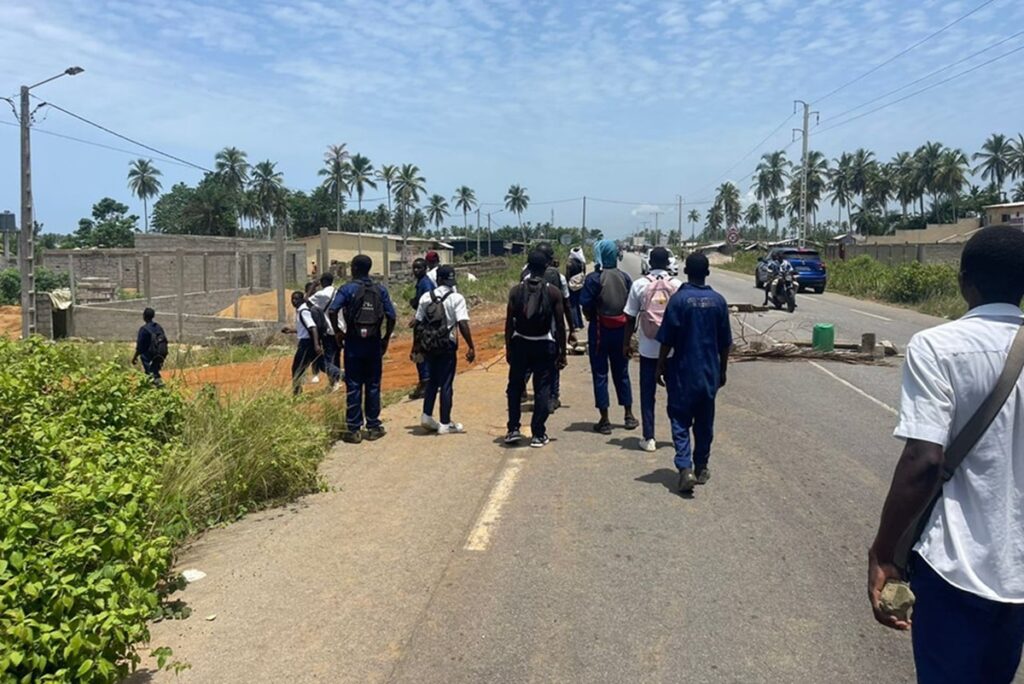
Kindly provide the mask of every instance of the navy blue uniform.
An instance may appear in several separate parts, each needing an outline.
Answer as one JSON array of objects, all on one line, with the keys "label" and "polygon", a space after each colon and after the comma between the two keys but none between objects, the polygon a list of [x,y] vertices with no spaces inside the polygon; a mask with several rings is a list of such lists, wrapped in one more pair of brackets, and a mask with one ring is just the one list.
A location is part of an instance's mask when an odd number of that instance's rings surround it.
[{"label": "navy blue uniform", "polygon": [[[601,272],[593,272],[587,276],[580,292],[580,305],[589,318],[588,335],[588,351],[593,381],[596,407],[600,410],[608,409],[610,402],[608,387],[610,369],[619,405],[628,408],[632,406],[631,384],[628,372],[628,361],[624,352],[624,343],[626,330],[624,313],[619,327],[609,327],[600,323],[598,314],[601,289]],[[619,271],[625,280],[625,290],[627,295],[633,283],[627,273]]]}]

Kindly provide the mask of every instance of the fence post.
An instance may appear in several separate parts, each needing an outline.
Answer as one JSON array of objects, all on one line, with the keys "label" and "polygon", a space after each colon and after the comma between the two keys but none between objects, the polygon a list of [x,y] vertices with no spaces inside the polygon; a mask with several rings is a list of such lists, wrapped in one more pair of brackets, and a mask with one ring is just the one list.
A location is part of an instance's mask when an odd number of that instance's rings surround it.
[{"label": "fence post", "polygon": [[318,268],[321,275],[329,272],[330,262],[328,229],[325,225],[320,228],[320,246],[317,261]]},{"label": "fence post", "polygon": [[118,254],[118,280],[117,285],[119,289],[124,289],[124,264],[123,262],[124,258],[124,254]]},{"label": "fence post", "polygon": [[249,294],[253,294],[254,292],[255,284],[254,257],[252,252],[248,252],[246,256],[247,265],[246,270],[247,270]]},{"label": "fence post", "polygon": [[184,316],[184,297],[185,293],[184,278],[184,250],[179,248],[175,253],[177,275],[176,279],[177,305],[177,336],[176,341],[180,344],[183,338]]},{"label": "fence post", "polygon": [[205,293],[209,292],[208,279],[208,253],[203,251],[202,258],[202,276],[203,292]]},{"label": "fence post", "polygon": [[151,271],[150,256],[148,253],[144,253],[142,257],[143,285],[145,297],[147,304],[151,304],[152,300],[151,281]]},{"label": "fence post", "polygon": [[236,249],[234,256],[234,318],[238,320],[240,312],[240,274],[241,260],[239,251]]},{"label": "fence post", "polygon": [[76,301],[77,297],[77,290],[75,278],[74,259],[74,254],[68,254],[68,269],[69,285],[71,296],[71,301],[73,305]]}]

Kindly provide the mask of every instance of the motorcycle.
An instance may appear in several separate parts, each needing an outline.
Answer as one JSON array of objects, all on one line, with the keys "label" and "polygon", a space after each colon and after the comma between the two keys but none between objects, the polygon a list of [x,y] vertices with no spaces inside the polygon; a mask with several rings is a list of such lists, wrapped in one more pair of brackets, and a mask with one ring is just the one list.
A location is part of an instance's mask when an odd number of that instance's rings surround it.
[{"label": "motorcycle", "polygon": [[787,272],[775,278],[773,282],[769,284],[768,300],[778,310],[785,306],[790,314],[796,309],[796,303],[795,298],[798,287],[796,282],[798,277],[794,272]]}]

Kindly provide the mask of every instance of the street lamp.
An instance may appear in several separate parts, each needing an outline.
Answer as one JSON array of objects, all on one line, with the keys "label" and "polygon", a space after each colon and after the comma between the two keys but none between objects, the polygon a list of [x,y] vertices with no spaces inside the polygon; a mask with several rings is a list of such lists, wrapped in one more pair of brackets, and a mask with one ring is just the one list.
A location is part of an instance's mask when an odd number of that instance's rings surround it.
[{"label": "street lamp", "polygon": [[59,74],[30,86],[21,86],[20,91],[21,169],[21,228],[19,238],[19,264],[21,276],[22,336],[25,340],[36,332],[34,230],[34,211],[32,195],[30,138],[31,118],[29,92],[35,88],[64,76],[75,76],[85,71],[82,67],[72,66]]}]

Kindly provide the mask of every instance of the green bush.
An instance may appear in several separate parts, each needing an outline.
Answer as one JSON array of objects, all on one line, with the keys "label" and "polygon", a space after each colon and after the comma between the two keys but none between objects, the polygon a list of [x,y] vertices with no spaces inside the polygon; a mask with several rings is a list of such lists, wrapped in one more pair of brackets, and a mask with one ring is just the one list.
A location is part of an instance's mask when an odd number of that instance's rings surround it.
[{"label": "green bush", "polygon": [[111,365],[84,369],[73,352],[35,340],[22,343],[0,341],[0,487],[0,677],[5,681],[114,682],[125,676],[138,660],[134,645],[148,640],[147,621],[159,605],[158,586],[172,562],[172,540],[152,529],[151,512],[160,492],[157,478],[166,446],[180,420],[182,404],[175,394],[151,390],[138,374],[127,373]]},{"label": "green bush", "polygon": [[889,275],[879,293],[880,299],[897,303],[915,304],[932,298],[956,296],[959,290],[957,282],[957,268],[946,264],[924,264],[912,262],[891,268]]},{"label": "green bush", "polygon": [[[14,268],[0,270],[0,305],[13,305],[20,304],[21,288],[21,279],[19,270]],[[40,266],[36,271],[36,289],[40,292],[48,292],[69,286],[69,280],[67,274],[53,271]]]}]

